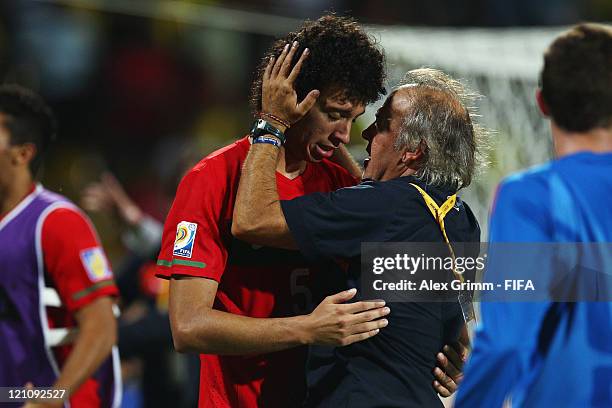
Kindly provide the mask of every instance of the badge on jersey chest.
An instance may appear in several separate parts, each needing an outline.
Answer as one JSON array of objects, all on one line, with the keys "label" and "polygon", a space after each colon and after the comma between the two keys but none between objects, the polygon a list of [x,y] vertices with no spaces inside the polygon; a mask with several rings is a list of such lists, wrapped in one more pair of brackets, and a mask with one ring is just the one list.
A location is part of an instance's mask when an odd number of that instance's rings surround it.
[{"label": "badge on jersey chest", "polygon": [[112,273],[102,250],[100,247],[94,247],[80,252],[80,257],[90,280],[94,282],[112,278]]},{"label": "badge on jersey chest", "polygon": [[181,221],[177,226],[177,230],[173,250],[173,255],[182,257],[191,258],[197,230],[197,224],[185,221]]}]

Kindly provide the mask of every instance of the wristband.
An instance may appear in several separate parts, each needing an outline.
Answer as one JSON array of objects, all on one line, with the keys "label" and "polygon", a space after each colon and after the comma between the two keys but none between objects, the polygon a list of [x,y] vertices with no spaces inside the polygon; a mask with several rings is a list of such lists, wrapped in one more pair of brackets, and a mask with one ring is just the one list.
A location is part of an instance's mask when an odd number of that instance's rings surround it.
[{"label": "wristband", "polygon": [[257,144],[262,143],[271,144],[279,148],[283,145],[282,144],[277,138],[269,136],[259,136],[257,137],[252,139],[252,144]]},{"label": "wristband", "polygon": [[255,121],[251,130],[251,136],[253,140],[261,136],[267,135],[271,135],[275,137],[280,140],[281,146],[285,141],[285,137],[283,133],[278,129],[274,126],[268,122],[262,119],[259,119]]}]

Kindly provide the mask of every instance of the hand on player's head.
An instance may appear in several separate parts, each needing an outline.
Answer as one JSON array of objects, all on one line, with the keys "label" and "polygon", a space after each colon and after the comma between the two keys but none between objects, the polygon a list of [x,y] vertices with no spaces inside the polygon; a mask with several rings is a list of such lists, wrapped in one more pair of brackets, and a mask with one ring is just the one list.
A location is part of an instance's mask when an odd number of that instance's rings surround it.
[{"label": "hand on player's head", "polygon": [[[294,84],[304,61],[310,52],[308,48],[304,49],[296,64],[291,69],[291,61],[300,45],[295,41],[292,45],[287,44],[280,55],[276,58],[272,57],[269,62],[264,73],[262,87],[262,112],[268,114],[273,115],[290,124],[297,122],[310,110],[316,101],[320,93],[317,89],[309,92],[303,100],[299,103]],[[278,127],[283,127],[280,122]]]}]

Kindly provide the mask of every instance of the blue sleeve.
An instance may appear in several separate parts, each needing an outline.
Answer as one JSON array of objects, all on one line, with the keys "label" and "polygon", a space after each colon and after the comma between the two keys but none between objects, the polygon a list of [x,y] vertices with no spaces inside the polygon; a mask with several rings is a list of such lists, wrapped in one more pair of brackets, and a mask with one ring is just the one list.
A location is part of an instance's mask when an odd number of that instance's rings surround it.
[{"label": "blue sleeve", "polygon": [[[517,398],[521,391],[521,383],[527,379],[537,361],[538,334],[543,320],[550,308],[550,302],[481,302],[481,322],[476,331],[472,353],[465,369],[465,377],[459,388],[455,407],[501,407],[504,400],[511,392]],[[509,180],[500,186],[490,221],[490,242],[549,242],[551,237],[546,210],[548,206],[542,202],[548,196],[546,185],[542,180],[532,179],[530,180]],[[503,273],[503,268],[492,255],[487,262],[487,281],[503,280],[504,276],[495,276]]]},{"label": "blue sleeve", "polygon": [[391,205],[385,198],[385,189],[371,184],[364,183],[357,186],[340,189],[330,193],[318,193],[310,194],[293,199],[281,201],[281,207],[290,230],[301,252],[311,261],[318,261],[340,257],[347,258],[359,256],[362,242],[380,242],[386,240],[386,227],[391,216],[389,209]]}]

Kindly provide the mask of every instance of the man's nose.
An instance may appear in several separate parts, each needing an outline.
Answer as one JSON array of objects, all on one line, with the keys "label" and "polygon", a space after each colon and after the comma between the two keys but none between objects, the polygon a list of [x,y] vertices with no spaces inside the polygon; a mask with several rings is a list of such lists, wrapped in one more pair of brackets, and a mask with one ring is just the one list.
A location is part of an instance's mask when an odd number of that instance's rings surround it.
[{"label": "man's nose", "polygon": [[334,143],[338,143],[347,144],[350,142],[350,134],[352,122],[349,120],[344,121],[344,123],[340,124],[338,128],[337,127],[333,134],[335,140]]}]

